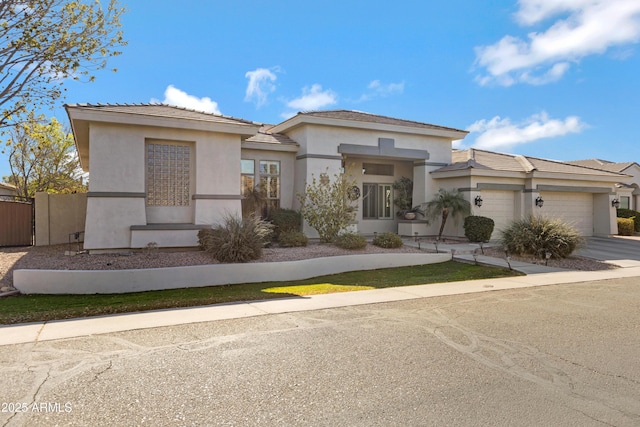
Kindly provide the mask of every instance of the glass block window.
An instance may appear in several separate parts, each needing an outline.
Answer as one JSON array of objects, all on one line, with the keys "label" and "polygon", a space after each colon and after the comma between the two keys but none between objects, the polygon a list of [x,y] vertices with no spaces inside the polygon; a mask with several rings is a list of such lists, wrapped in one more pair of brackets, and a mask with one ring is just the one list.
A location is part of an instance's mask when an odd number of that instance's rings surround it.
[{"label": "glass block window", "polygon": [[190,196],[190,147],[186,145],[177,145],[169,144],[147,143],[147,206],[189,206]]},{"label": "glass block window", "polygon": [[255,186],[255,161],[242,159],[241,162],[241,194],[245,197],[251,193]]}]

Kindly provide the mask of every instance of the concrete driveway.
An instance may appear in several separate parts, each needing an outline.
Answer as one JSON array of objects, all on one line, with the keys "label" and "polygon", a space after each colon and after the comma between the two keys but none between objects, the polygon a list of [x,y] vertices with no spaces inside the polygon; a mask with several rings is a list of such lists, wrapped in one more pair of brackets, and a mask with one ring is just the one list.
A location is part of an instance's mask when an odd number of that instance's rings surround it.
[{"label": "concrete driveway", "polygon": [[578,251],[577,255],[613,263],[625,267],[640,266],[640,236],[615,236],[610,238],[602,237],[591,237],[587,238],[587,246]]}]

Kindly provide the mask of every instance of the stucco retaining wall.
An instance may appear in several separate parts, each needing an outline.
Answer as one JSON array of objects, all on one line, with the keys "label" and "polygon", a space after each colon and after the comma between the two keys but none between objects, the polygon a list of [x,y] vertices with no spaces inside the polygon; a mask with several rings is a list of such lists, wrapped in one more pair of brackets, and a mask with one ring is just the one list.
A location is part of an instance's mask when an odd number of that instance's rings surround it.
[{"label": "stucco retaining wall", "polygon": [[220,264],[150,269],[108,270],[14,270],[14,286],[25,294],[82,294],[138,292],[143,291],[257,282],[299,280],[324,275],[353,271],[438,263],[451,260],[451,254],[374,254],[327,257],[296,261],[238,264]]}]

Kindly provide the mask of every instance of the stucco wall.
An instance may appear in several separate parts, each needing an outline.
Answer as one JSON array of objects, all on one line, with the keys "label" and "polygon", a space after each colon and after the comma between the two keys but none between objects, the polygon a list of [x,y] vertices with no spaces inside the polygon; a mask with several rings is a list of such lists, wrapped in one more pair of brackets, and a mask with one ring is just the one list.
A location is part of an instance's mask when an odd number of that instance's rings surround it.
[{"label": "stucco wall", "polygon": [[[304,182],[311,182],[313,177],[317,177],[328,170],[329,175],[339,172],[343,162],[339,158],[344,158],[345,171],[355,178],[360,189],[363,183],[392,183],[403,175],[414,180],[414,195],[415,205],[428,199],[438,189],[429,172],[451,162],[451,141],[446,138],[380,130],[357,129],[344,127],[306,124],[286,132],[288,136],[300,144],[300,149],[296,166],[296,181],[294,192],[302,192]],[[338,151],[339,145],[344,144],[378,148],[381,138],[392,139],[395,148],[402,149],[427,150],[429,159],[420,159],[428,165],[414,165],[414,160],[407,160],[377,156],[342,155]],[[369,234],[384,231],[397,231],[397,219],[362,220],[362,198],[358,202],[357,228],[360,233]],[[394,164],[394,176],[369,176],[361,174],[362,162]],[[316,232],[305,225],[304,231],[312,237],[316,236]],[[294,200],[294,207],[299,208],[298,203]]]},{"label": "stucco wall", "polygon": [[153,290],[211,286],[239,283],[298,280],[342,272],[417,265],[445,262],[451,259],[451,253],[439,254],[375,254],[328,257],[297,261],[265,263],[233,264],[221,264],[152,269],[73,271],[67,270],[18,270],[14,272],[14,286],[24,294],[84,294],[137,292]]},{"label": "stucco wall", "polygon": [[[130,226],[152,223],[183,223],[208,224],[219,222],[225,213],[240,214],[240,136],[222,133],[140,126],[92,123],[90,127],[90,166],[91,174],[87,212],[85,249],[129,248],[131,244]],[[145,205],[146,184],[145,179],[146,172],[145,149],[147,141],[186,144],[192,146],[191,179],[191,196],[188,209],[167,207],[147,209]]]},{"label": "stucco wall", "polygon": [[[87,200],[86,193],[66,194],[49,194],[42,192],[38,192],[35,197],[36,231],[35,242],[36,246],[42,246],[69,243],[69,234],[84,231],[85,224]],[[84,241],[84,233],[79,235],[79,241]],[[72,242],[76,242],[74,234],[71,239]]]}]

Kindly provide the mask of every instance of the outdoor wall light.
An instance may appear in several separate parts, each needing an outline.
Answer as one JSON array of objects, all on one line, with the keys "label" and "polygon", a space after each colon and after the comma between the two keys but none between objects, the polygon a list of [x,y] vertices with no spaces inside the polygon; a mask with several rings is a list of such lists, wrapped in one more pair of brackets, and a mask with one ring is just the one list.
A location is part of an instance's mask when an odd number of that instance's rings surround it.
[{"label": "outdoor wall light", "polygon": [[476,196],[474,200],[474,204],[479,207],[481,207],[483,203],[483,200],[480,195]]},{"label": "outdoor wall light", "polygon": [[535,199],[535,205],[541,208],[542,208],[544,204],[544,200],[539,196]]},{"label": "outdoor wall light", "polygon": [[620,202],[618,198],[614,198],[611,203],[612,205],[612,207],[617,208],[615,209],[619,208],[620,204]]}]

